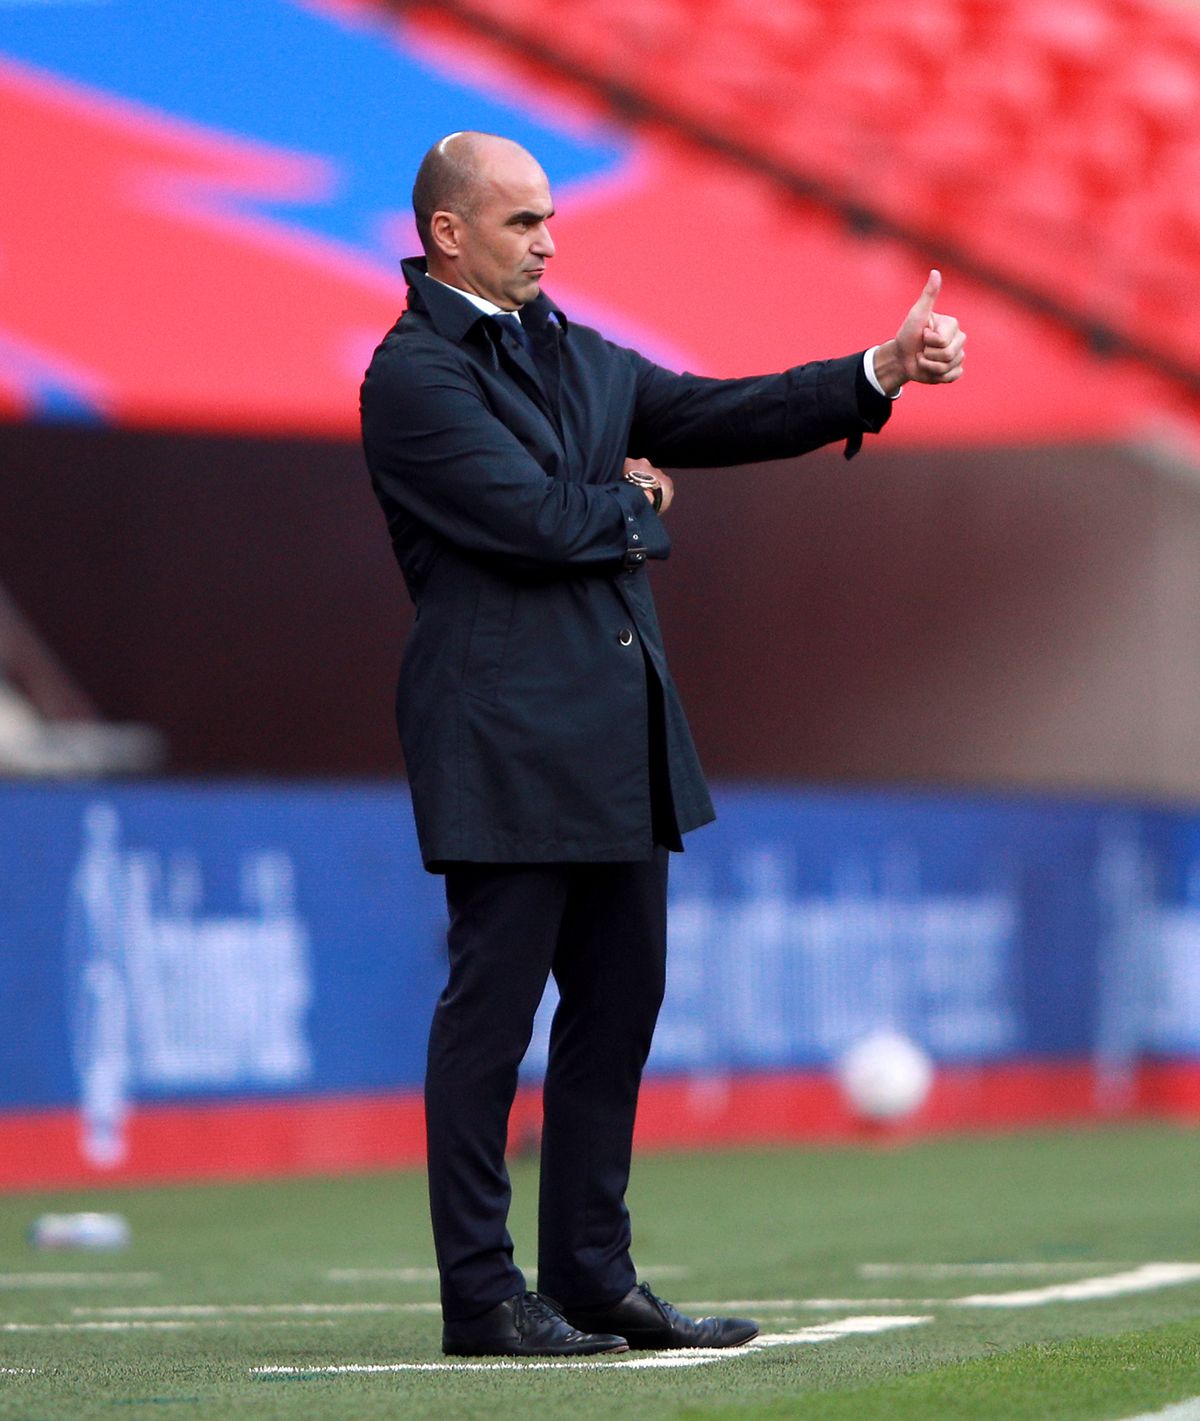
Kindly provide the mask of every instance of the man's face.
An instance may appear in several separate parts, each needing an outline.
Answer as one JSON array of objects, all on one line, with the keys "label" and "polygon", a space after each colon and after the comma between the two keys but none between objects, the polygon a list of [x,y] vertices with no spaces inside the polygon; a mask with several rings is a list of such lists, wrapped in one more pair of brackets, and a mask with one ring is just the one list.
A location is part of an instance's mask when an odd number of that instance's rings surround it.
[{"label": "man's face", "polygon": [[498,146],[487,158],[477,204],[469,218],[457,217],[454,226],[455,254],[452,266],[459,285],[506,309],[515,309],[537,298],[546,264],[556,251],[547,224],[554,211],[546,175],[532,157],[514,146]]}]

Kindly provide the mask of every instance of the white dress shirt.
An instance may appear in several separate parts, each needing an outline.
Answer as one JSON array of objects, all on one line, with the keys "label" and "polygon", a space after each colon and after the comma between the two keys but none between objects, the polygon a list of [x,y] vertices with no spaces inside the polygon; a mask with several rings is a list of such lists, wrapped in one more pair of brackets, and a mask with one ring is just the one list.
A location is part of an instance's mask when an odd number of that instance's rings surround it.
[{"label": "white dress shirt", "polygon": [[869,383],[880,395],[893,400],[897,399],[903,393],[902,389],[891,395],[885,391],[876,376],[874,368],[874,357],[879,345],[867,349],[864,355],[864,373]]}]

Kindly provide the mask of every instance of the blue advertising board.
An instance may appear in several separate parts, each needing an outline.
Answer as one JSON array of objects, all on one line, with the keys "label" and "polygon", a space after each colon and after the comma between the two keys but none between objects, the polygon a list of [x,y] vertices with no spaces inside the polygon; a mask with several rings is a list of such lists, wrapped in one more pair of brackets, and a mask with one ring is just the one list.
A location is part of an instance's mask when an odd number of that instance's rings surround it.
[{"label": "blue advertising board", "polygon": [[[1016,1060],[1087,1060],[1116,1081],[1147,1057],[1200,1058],[1200,815],[1126,804],[896,793],[824,793],[727,787],[718,793],[719,822],[695,834],[672,866],[668,991],[650,1065],[651,1077],[823,1070],[870,1031],[892,1027],[920,1043],[938,1064],[982,1066]],[[0,786],[0,1112],[78,1110],[89,1160],[119,1159],[130,1112],[152,1103],[299,1098],[419,1090],[427,1025],[444,969],[442,881],[421,869],[405,789],[354,785],[265,787],[182,784]],[[524,1077],[539,1076],[553,1000],[545,1002]]]}]

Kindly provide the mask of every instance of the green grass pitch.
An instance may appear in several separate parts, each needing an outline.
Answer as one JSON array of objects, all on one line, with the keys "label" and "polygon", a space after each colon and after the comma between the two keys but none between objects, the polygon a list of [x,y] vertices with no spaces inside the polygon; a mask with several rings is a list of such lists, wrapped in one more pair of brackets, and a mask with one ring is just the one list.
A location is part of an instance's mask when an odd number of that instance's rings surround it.
[{"label": "green grass pitch", "polygon": [[[1200,1262],[1200,1136],[1176,1128],[1148,1127],[945,1140],[893,1147],[642,1156],[630,1197],[643,1276],[673,1301],[754,1312],[775,1344],[686,1366],[627,1366],[634,1355],[579,1364],[506,1364],[495,1370],[442,1370],[422,1175],[413,1173],[164,1189],[0,1197],[0,1419],[11,1421],[90,1421],[127,1415],[274,1421],[539,1417],[539,1421],[778,1421],[796,1416],[821,1421],[1092,1421],[1143,1416],[1200,1394],[1200,1269],[1148,1274],[1144,1265]],[[115,1209],[130,1218],[135,1242],[121,1254],[36,1253],[25,1230],[41,1211]],[[518,1259],[528,1259],[533,1235],[534,1166],[516,1163],[514,1221]],[[1133,1284],[1100,1284],[1098,1296],[1057,1298],[1046,1289],[1123,1276]],[[999,1308],[961,1299],[1024,1292],[1025,1301]],[[837,1324],[867,1316],[885,1330],[838,1334]],[[430,1369],[332,1372],[324,1368],[421,1364]]]}]

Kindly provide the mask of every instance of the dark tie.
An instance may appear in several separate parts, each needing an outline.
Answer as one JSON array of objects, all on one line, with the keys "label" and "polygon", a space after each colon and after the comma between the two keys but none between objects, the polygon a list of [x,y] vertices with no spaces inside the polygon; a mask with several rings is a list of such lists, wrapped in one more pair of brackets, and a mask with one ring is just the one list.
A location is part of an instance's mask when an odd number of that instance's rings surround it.
[{"label": "dark tie", "polygon": [[489,319],[500,329],[503,338],[518,343],[532,363],[537,382],[545,398],[546,407],[557,427],[560,419],[558,408],[559,380],[557,362],[547,350],[543,342],[535,349],[530,333],[524,326],[516,312],[502,312],[490,315]]},{"label": "dark tie", "polygon": [[491,318],[507,337],[519,343],[527,353],[531,353],[532,347],[529,335],[516,312],[501,312],[493,314]]}]

